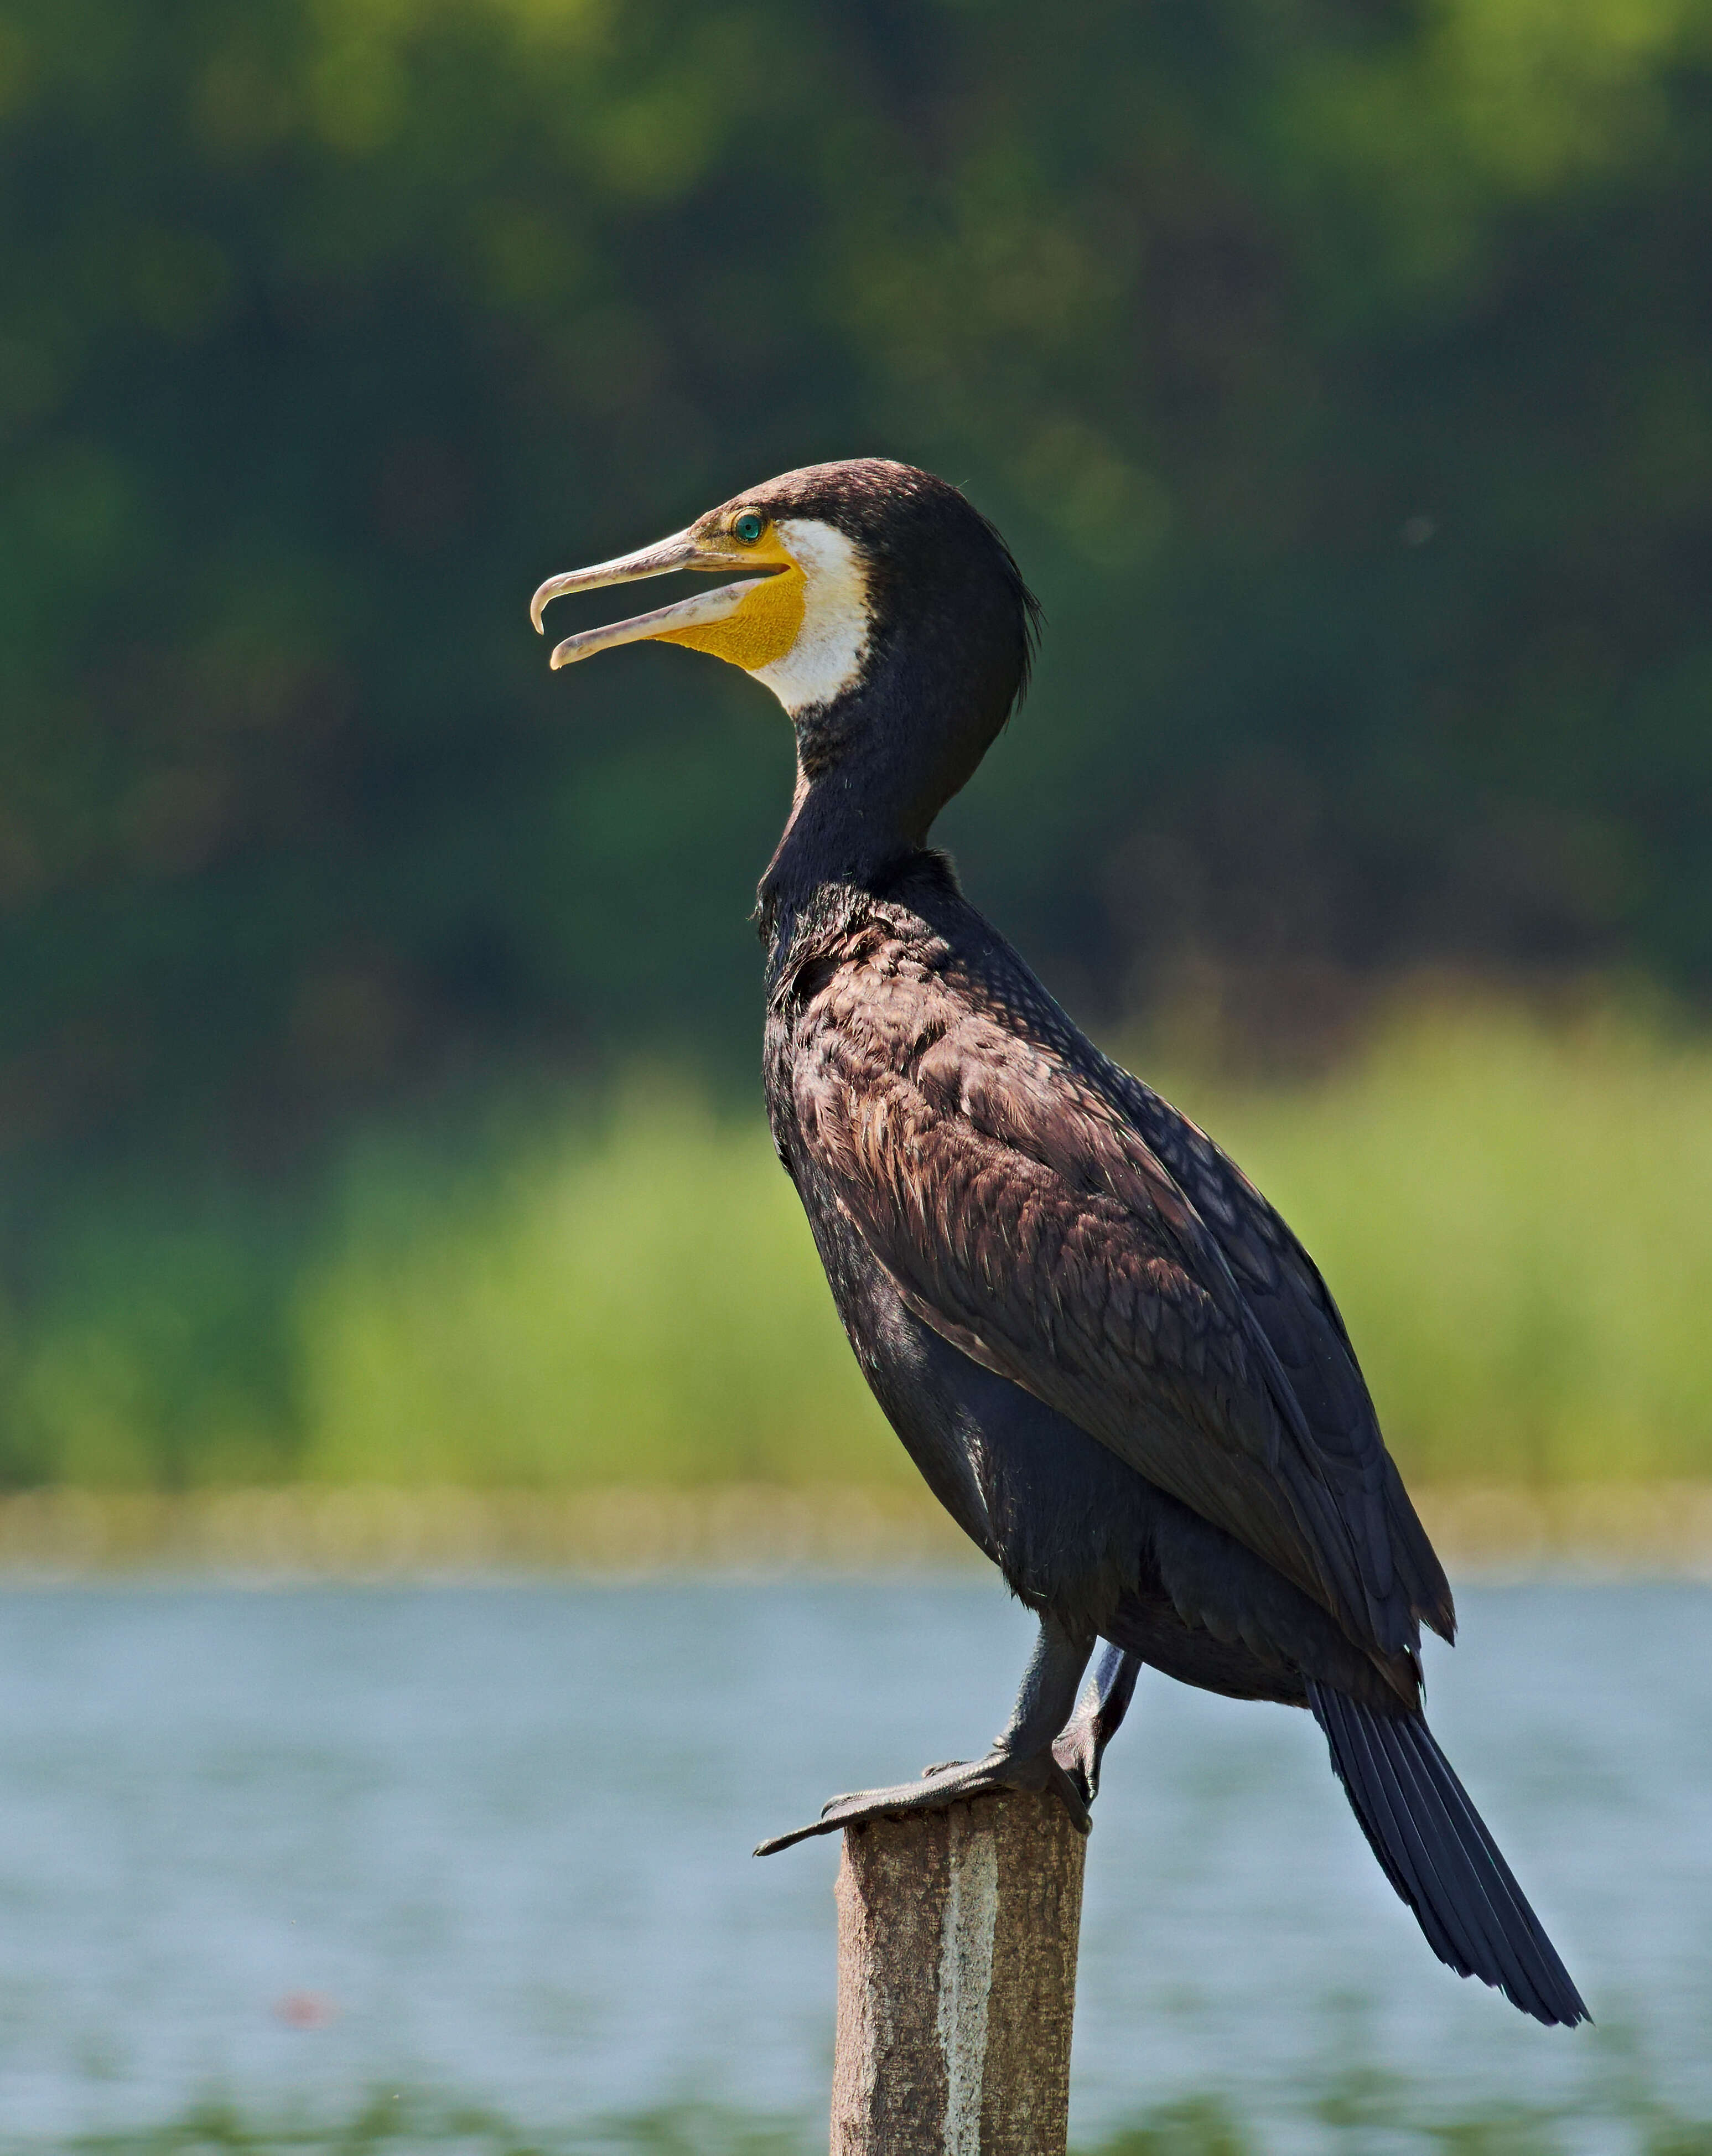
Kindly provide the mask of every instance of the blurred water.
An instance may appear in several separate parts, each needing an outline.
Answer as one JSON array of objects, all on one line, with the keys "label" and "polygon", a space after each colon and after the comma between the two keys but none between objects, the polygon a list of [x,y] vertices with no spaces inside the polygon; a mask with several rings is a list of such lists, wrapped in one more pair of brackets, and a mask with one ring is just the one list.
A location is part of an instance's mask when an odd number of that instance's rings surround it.
[{"label": "blurred water", "polygon": [[[996,1585],[979,1579],[284,1589],[144,1587],[8,1590],[0,1608],[0,2119],[11,2134],[52,2138],[171,2118],[211,2088],[255,2111],[335,2115],[381,2084],[448,2091],[536,2126],[698,2100],[812,2119],[828,2086],[833,1979],[830,1843],[753,1862],[756,1839],[807,1816],[826,1794],[980,1746],[1002,1719],[1030,1628]],[[1628,2067],[1690,2112],[1712,2109],[1712,1592],[1689,1585],[1535,1586],[1465,1593],[1463,1646],[1431,1661],[1433,1722],[1556,1938],[1602,2026],[1595,2036],[1542,2030],[1437,1965],[1366,1854],[1305,1715],[1213,1701],[1149,1676],[1111,1757],[1090,1852],[1075,2058],[1074,2131],[1085,2140],[1174,2094],[1217,2089],[1263,2124],[1351,2066],[1394,2071],[1451,2107],[1556,2101]]]}]

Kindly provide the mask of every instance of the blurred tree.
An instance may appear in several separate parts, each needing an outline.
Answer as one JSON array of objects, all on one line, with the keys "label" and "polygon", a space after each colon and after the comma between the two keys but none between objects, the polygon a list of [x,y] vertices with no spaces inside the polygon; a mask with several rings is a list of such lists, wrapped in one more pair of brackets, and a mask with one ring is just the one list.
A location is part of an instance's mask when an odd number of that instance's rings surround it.
[{"label": "blurred tree", "polygon": [[977,891],[1095,1017],[1232,978],[1313,1019],[1315,984],[1430,960],[1533,968],[1638,961],[1697,989],[1712,983],[1712,4],[1695,0],[1107,0],[1063,13],[1009,0],[0,0],[0,1116],[11,1136],[296,1128],[448,1070],[541,1053],[592,1061],[642,1032],[710,1063],[750,1054],[755,965],[741,925],[787,786],[783,732],[738,678],[653,649],[554,681],[522,609],[544,572],[657,535],[753,478],[811,459],[882,450],[961,480],[1009,530],[1051,617],[1037,698],[947,826]]}]

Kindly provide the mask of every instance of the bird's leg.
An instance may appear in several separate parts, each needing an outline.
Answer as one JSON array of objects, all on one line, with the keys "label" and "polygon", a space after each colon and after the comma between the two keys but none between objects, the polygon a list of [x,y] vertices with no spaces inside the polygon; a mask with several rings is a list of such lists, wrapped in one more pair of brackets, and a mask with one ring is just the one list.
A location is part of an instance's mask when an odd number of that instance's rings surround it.
[{"label": "bird's leg", "polygon": [[1050,1615],[1044,1615],[1010,1719],[984,1758],[930,1768],[915,1782],[832,1799],[814,1824],[761,1843],[756,1854],[771,1854],[808,1837],[881,1816],[895,1817],[914,1811],[939,1810],[976,1795],[1007,1789],[1052,1791],[1066,1804],[1079,1830],[1087,1831],[1088,1804],[1073,1774],[1054,1756],[1053,1742],[1072,1717],[1079,1686],[1092,1652],[1092,1640],[1073,1635]]},{"label": "bird's leg", "polygon": [[1100,1765],[1104,1751],[1125,1717],[1143,1662],[1140,1656],[1107,1643],[1103,1647],[1072,1719],[1057,1738],[1053,1747],[1055,1759],[1072,1776],[1085,1800],[1090,1803],[1098,1794]]}]

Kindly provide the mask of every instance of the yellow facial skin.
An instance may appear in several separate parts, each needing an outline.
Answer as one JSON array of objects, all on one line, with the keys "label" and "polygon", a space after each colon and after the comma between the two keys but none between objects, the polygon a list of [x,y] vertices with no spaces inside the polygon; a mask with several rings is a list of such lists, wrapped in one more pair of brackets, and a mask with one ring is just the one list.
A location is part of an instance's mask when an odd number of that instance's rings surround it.
[{"label": "yellow facial skin", "polygon": [[751,673],[782,659],[792,649],[803,625],[806,607],[804,572],[784,547],[770,521],[758,541],[746,545],[724,531],[701,535],[702,543],[730,552],[733,569],[770,569],[777,572],[763,579],[726,619],[705,624],[664,629],[650,640],[679,644],[713,655]]},{"label": "yellow facial skin", "polygon": [[717,586],[615,622],[575,632],[554,645],[550,662],[554,670],[623,645],[645,640],[674,643],[717,657],[764,684],[792,716],[841,694],[858,675],[867,648],[869,624],[867,568],[858,544],[822,519],[787,516],[777,519],[752,502],[713,513],[691,527],[634,552],[550,578],[537,588],[530,605],[531,621],[541,630],[545,608],[561,597],[692,571],[725,579]]}]

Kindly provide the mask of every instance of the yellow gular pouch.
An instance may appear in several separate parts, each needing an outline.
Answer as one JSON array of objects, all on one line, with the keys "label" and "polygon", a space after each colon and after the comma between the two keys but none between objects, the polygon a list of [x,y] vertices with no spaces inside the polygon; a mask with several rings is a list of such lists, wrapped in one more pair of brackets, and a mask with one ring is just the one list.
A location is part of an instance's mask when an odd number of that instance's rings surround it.
[{"label": "yellow gular pouch", "polygon": [[806,612],[805,572],[781,543],[777,533],[770,529],[758,545],[732,553],[733,571],[765,567],[775,571],[758,583],[729,617],[713,623],[664,630],[653,640],[683,645],[710,654],[751,673],[779,661],[792,649],[802,628]]}]

